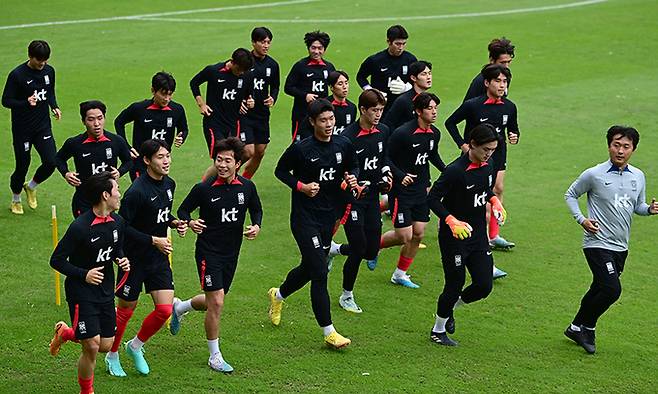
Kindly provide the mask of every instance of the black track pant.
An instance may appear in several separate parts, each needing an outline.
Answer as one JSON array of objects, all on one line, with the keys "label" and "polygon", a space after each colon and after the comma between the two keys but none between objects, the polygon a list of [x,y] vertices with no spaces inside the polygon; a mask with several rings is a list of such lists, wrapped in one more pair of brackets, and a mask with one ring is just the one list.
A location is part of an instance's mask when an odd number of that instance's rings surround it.
[{"label": "black track pant", "polygon": [[593,276],[593,280],[588,290],[582,299],[580,307],[573,321],[573,325],[582,325],[589,328],[595,328],[597,322],[599,318],[613,303],[619,299],[622,291],[620,276],[623,270],[628,251],[619,252],[600,248],[585,248],[583,251]]},{"label": "black track pant", "polygon": [[382,228],[381,215],[379,211],[379,204],[378,200],[374,199],[365,203],[359,203],[352,205],[352,210],[348,213],[344,228],[349,245],[349,254],[343,268],[343,290],[352,291],[356,280],[362,259],[371,260],[375,258],[379,251]]},{"label": "black track pant", "polygon": [[42,183],[50,177],[55,169],[56,145],[51,130],[48,128],[40,131],[29,136],[25,135],[25,131],[13,132],[13,147],[16,167],[10,178],[10,187],[13,193],[20,194],[31,162],[31,150],[33,146],[38,153],[41,159],[41,164],[36,171],[33,178],[38,183]]}]

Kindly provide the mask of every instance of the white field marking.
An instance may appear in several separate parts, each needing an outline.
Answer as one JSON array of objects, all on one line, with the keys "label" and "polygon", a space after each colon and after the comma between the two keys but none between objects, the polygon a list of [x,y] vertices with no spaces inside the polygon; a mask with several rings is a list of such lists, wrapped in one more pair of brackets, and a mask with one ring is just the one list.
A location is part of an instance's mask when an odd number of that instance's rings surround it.
[{"label": "white field marking", "polygon": [[205,19],[197,18],[193,19],[181,18],[147,17],[131,18],[144,21],[184,22],[191,23],[243,23],[247,24],[258,23],[293,23],[297,24],[314,23],[353,23],[376,22],[406,21],[427,20],[480,17],[539,12],[572,8],[590,5],[607,2],[609,0],[586,0],[572,3],[548,6],[544,6],[531,8],[524,8],[496,11],[432,15],[361,18],[327,19],[308,19],[304,18],[288,19],[241,19],[232,18],[221,19],[212,18]]},{"label": "white field marking", "polygon": [[149,14],[133,15],[89,19],[71,20],[45,22],[22,24],[16,25],[0,26],[0,30],[6,30],[57,25],[84,24],[89,23],[108,22],[128,20],[141,20],[147,18],[154,18],[168,16],[182,15],[200,13],[218,12],[236,10],[240,10],[258,8],[264,8],[315,2],[320,0],[291,0],[284,1],[256,4],[199,9],[185,10]]}]

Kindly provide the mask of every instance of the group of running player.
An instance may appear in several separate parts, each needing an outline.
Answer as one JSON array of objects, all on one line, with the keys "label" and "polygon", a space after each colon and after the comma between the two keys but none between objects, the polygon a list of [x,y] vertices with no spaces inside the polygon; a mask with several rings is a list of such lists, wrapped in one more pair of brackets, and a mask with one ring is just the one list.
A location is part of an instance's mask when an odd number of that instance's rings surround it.
[{"label": "group of running player", "polygon": [[[72,326],[58,321],[49,351],[55,356],[65,341],[80,341],[82,348],[78,371],[81,392],[93,392],[93,373],[97,352],[106,352],[105,365],[112,376],[127,376],[119,360],[119,347],[143,287],[151,295],[154,307],[135,336],[125,344],[125,351],[141,375],[150,373],[142,347],[171,317],[170,330],[176,336],[188,311],[205,310],[205,327],[209,353],[208,366],[221,373],[234,371],[219,349],[219,330],[222,308],[236,269],[242,238],[253,239],[259,235],[263,212],[253,178],[270,141],[270,109],[277,102],[280,84],[279,64],[268,55],[273,36],[267,27],[257,27],[251,32],[252,50],[237,48],[227,61],[207,66],[192,78],[189,85],[203,118],[203,133],[213,162],[182,202],[175,217],[172,210],[176,184],[169,176],[172,146],[180,147],[189,135],[184,107],[171,100],[177,83],[168,72],[156,72],[151,83],[153,98],[131,104],[114,121],[117,135],[105,130],[106,105],[96,99],[79,104],[84,133],[69,138],[57,152],[50,125],[49,108],[58,120],[61,116],[55,96],[55,71],[47,62],[51,49],[45,41],[33,41],[28,48],[29,60],[10,73],[1,101],[11,109],[16,169],[11,178],[12,213],[23,214],[20,192],[25,191],[30,209],[37,209],[36,188],[57,169],[75,190],[72,201],[73,221],[51,257],[51,266],[67,276],[65,285]],[[290,227],[302,259],[279,286],[268,290],[270,321],[280,325],[283,300],[310,282],[311,306],[328,346],[341,349],[352,342],[337,332],[332,323],[327,280],[332,255],[347,254],[339,305],[348,312],[361,313],[353,292],[362,259],[374,270],[380,249],[400,245],[399,260],[390,282],[408,288],[419,288],[407,273],[418,251],[432,210],[439,218],[439,243],[445,279],[430,339],[439,345],[458,345],[447,335],[455,332],[454,308],[488,297],[494,278],[507,275],[493,265],[492,248],[509,249],[515,246],[498,235],[507,214],[502,204],[507,145],[519,143],[516,105],[507,98],[515,47],[504,37],[489,42],[489,62],[473,80],[461,105],[444,122],[461,155],[447,166],[439,155],[440,132],[435,126],[440,98],[432,92],[432,63],[420,60],[404,49],[409,35],[401,25],[387,29],[387,48],[365,59],[355,78],[363,90],[356,104],[348,101],[349,76],[324,58],[331,39],[327,33],[313,30],[303,37],[309,54],[294,64],[285,81],[284,92],[292,96],[291,144],[276,163],[275,176],[292,190]],[[190,230],[197,234],[195,257],[202,293],[184,301],[174,297],[173,277],[167,256],[173,251],[168,228],[183,236]],[[640,170],[628,168],[627,161],[611,163],[619,174],[633,173],[633,196],[625,199],[639,213],[658,213],[658,203],[644,204],[644,181]],[[593,345],[592,314],[579,313],[566,334],[584,347]],[[43,160],[32,179],[25,183],[32,144]],[[640,137],[626,131],[607,136],[610,146],[630,138],[633,151]],[[133,182],[119,205],[118,179],[128,171]],[[587,299],[601,310],[600,287],[596,277]],[[388,210],[394,229],[382,234],[381,211]],[[341,223],[344,227],[348,244],[333,244],[332,238]],[[601,234],[593,221],[574,214],[590,234]],[[571,199],[587,191],[582,182],[570,189]],[[126,143],[125,125],[133,122],[132,144]],[[442,173],[432,186],[429,163]],[[623,258],[615,255],[617,271],[622,272]],[[473,281],[465,288],[465,268]],[[248,211],[252,225],[244,226]],[[205,100],[199,87],[206,83]],[[457,126],[465,121],[463,135]],[[115,283],[114,262],[119,268]],[[67,167],[72,157],[75,169]]]}]

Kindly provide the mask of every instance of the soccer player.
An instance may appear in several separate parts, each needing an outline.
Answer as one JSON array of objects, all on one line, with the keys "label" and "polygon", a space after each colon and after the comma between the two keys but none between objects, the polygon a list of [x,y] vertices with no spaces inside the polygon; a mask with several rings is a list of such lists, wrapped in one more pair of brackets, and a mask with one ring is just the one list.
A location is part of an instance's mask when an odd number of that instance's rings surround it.
[{"label": "soccer player", "polygon": [[[515,47],[510,40],[504,37],[494,39],[488,44],[489,60],[489,64],[499,64],[508,69],[515,55]],[[463,100],[464,101],[486,94],[487,89],[484,82],[484,77],[482,73],[479,73],[472,81]],[[510,79],[508,82],[508,89],[511,82]],[[505,91],[505,96],[507,96],[507,88]],[[486,64],[483,69],[488,66]]]},{"label": "soccer player", "polygon": [[133,103],[121,112],[114,121],[115,131],[127,141],[125,127],[127,123],[133,122],[131,155],[133,159],[133,166],[130,172],[130,176],[133,181],[138,177],[146,172],[146,168],[144,162],[138,151],[144,141],[151,139],[158,139],[166,141],[168,146],[180,147],[188,136],[188,128],[186,116],[183,106],[171,100],[176,88],[176,82],[171,74],[164,72],[158,72],[152,77],[151,86],[153,98]]},{"label": "soccer player", "polygon": [[[76,188],[72,200],[72,211],[75,218],[92,207],[91,203],[85,199],[80,187],[92,175],[108,170],[116,180],[131,169],[132,163],[129,146],[123,138],[104,129],[105,122],[106,106],[102,102],[95,100],[80,102],[80,116],[86,129],[84,133],[68,138],[56,154],[56,164],[58,170],[69,184]],[[75,171],[70,171],[67,162],[72,157],[75,165]],[[122,166],[117,166],[119,158]]]},{"label": "soccer player", "polygon": [[[497,172],[495,185],[493,190],[502,202],[503,196],[504,177],[507,165],[507,140],[512,144],[518,144],[520,134],[517,119],[517,112],[516,105],[505,96],[508,81],[512,79],[510,69],[498,64],[492,64],[485,68],[482,73],[487,90],[485,94],[463,102],[460,106],[445,122],[446,128],[459,148],[465,153],[470,149],[468,145],[470,130],[477,125],[486,122],[494,126],[500,136],[500,142],[493,156],[494,167]],[[500,249],[510,249],[516,245],[506,240],[499,235],[499,226],[496,219],[490,214],[489,229],[489,238],[493,248]],[[495,278],[506,276],[505,272],[495,267],[493,274]],[[466,122],[464,129],[464,138],[460,135],[457,125],[465,120]]]},{"label": "soccer player", "polygon": [[292,139],[295,142],[300,127],[300,123],[308,113],[308,107],[309,103],[319,98],[326,98],[328,94],[327,80],[331,71],[335,71],[334,65],[323,57],[330,42],[330,37],[326,32],[314,31],[305,34],[304,39],[308,52],[309,56],[303,58],[294,64],[287,77],[284,86],[284,92],[294,98],[291,117],[292,127],[291,125]]},{"label": "soccer player", "polygon": [[382,229],[382,225],[379,208],[379,191],[387,192],[392,185],[392,174],[387,161],[387,151],[389,132],[388,127],[379,123],[386,101],[382,93],[374,89],[369,89],[362,92],[359,98],[359,107],[360,117],[358,121],[347,127],[343,134],[352,141],[358,159],[360,171],[359,178],[359,183],[363,188],[351,202],[344,218],[344,228],[349,244],[349,255],[343,267],[343,292],[339,299],[339,305],[345,310],[356,313],[362,313],[361,309],[356,303],[353,291],[360,265],[362,259],[375,260],[379,251],[379,246]]},{"label": "soccer player", "polygon": [[[502,222],[506,217],[506,213],[499,199],[492,191],[495,174],[491,158],[497,146],[500,137],[493,126],[485,123],[474,128],[469,135],[469,148],[468,152],[449,164],[430,190],[427,200],[430,208],[440,219],[438,237],[445,280],[444,288],[438,299],[435,323],[430,334],[430,339],[437,344],[456,347],[457,343],[448,337],[446,332],[453,334],[455,329],[453,309],[458,306],[471,303],[486,298],[492,290],[492,275],[493,259],[487,236],[486,204],[490,201],[496,218]],[[465,269],[468,269],[472,282],[469,286],[462,290],[465,283]]]},{"label": "soccer player", "polygon": [[92,208],[73,221],[53,252],[50,263],[53,268],[66,276],[65,285],[66,298],[72,323],[71,328],[62,320],[55,325],[55,334],[50,343],[50,352],[54,357],[58,354],[62,345],[68,341],[80,341],[82,353],[78,361],[78,380],[82,394],[93,393],[94,370],[98,351],[107,352],[113,343],[116,319],[114,301],[114,273],[113,264],[116,263],[124,273],[130,271],[130,263],[123,253],[123,245],[125,222],[115,211],[119,208],[120,193],[118,183],[110,172],[105,171],[91,176],[86,180],[85,187],[88,201],[92,204]]},{"label": "soccer player", "polygon": [[270,112],[277,100],[280,86],[280,71],[278,63],[268,55],[273,37],[272,32],[266,27],[257,27],[251,31],[252,50],[251,52],[254,58],[254,66],[252,70],[253,80],[253,90],[254,108],[241,118],[241,129],[245,134],[245,139],[247,144],[253,143],[254,152],[244,166],[243,177],[250,179],[256,172],[263,158],[270,139]]},{"label": "soccer player", "polygon": [[[349,76],[345,71],[339,70],[330,72],[327,81],[332,92],[328,99],[334,107],[335,124],[334,129],[334,134],[342,134],[346,127],[354,123],[356,119],[357,110],[356,105],[347,99],[349,92]],[[296,139],[298,141],[314,134],[314,129],[307,115],[300,124]]]},{"label": "soccer player", "polygon": [[385,248],[397,245],[402,245],[397,266],[391,278],[391,282],[409,288],[419,288],[418,284],[412,282],[407,272],[412,263],[424,235],[425,228],[430,219],[427,201],[427,191],[430,185],[430,174],[429,163],[441,171],[446,167],[438,152],[440,132],[433,124],[436,120],[438,107],[440,100],[435,94],[425,92],[418,95],[413,102],[417,118],[404,124],[394,131],[389,139],[388,152],[391,168],[394,178],[393,188],[389,194],[394,229],[385,233],[381,239],[381,247]]},{"label": "soccer player", "polygon": [[[251,75],[249,71],[254,65],[254,58],[249,50],[242,48],[237,48],[232,54],[231,58],[227,61],[207,66],[193,77],[190,82],[190,87],[203,118],[203,129],[210,156],[214,157],[213,148],[219,140],[233,136],[243,138],[240,128],[240,113],[246,114],[247,110],[254,107],[255,102],[252,96],[253,85]],[[201,96],[200,85],[206,82],[206,100]]]},{"label": "soccer player", "polygon": [[[37,209],[36,187],[51,176],[55,169],[55,162],[56,148],[49,116],[49,109],[57,121],[61,118],[62,113],[57,103],[55,92],[55,69],[47,63],[51,52],[49,44],[42,40],[35,40],[28,45],[28,61],[18,66],[9,73],[2,96],[2,106],[11,109],[11,116],[13,147],[15,158],[15,169],[10,178],[10,185],[13,195],[10,209],[13,214],[20,215],[24,213],[21,198],[21,191],[25,190],[30,209]],[[41,159],[41,164],[30,181],[25,184],[25,179],[30,165],[32,145],[36,149]]]},{"label": "soccer player", "polygon": [[272,323],[277,327],[280,323],[283,300],[306,285],[310,281],[310,291],[312,308],[317,322],[323,331],[325,344],[337,349],[348,345],[352,342],[338,333],[332,324],[327,279],[328,267],[326,261],[327,254],[331,241],[333,229],[339,210],[344,207],[341,186],[343,180],[351,190],[357,187],[358,161],[352,144],[345,136],[333,136],[335,118],[332,104],[324,98],[313,101],[309,106],[309,116],[314,128],[314,135],[291,145],[280,158],[275,169],[275,176],[292,189],[291,218],[291,229],[302,256],[300,264],[291,270],[279,288],[271,288],[268,293],[270,303],[269,316]]},{"label": "soccer player", "polygon": [[[628,253],[628,247],[633,213],[644,216],[658,214],[658,204],[654,197],[649,205],[645,199],[645,175],[640,169],[629,164],[631,156],[637,148],[640,137],[638,131],[632,127],[612,126],[607,132],[609,160],[585,170],[566,192],[565,197],[568,206],[575,220],[584,228],[583,251],[593,277],[591,285],[581,300],[580,307],[572,322],[564,332],[566,336],[584,348],[587,353],[592,354],[596,352],[595,339],[595,328],[598,320],[620,296],[622,289],[620,279]],[[578,204],[578,198],[587,193],[587,217],[582,214]]]},{"label": "soccer player", "polygon": [[[260,231],[262,220],[262,206],[254,183],[236,174],[242,162],[244,144],[237,138],[231,137],[218,142],[214,149],[215,154],[214,163],[218,175],[195,185],[186,197],[178,210],[179,219],[188,221],[189,227],[197,235],[195,255],[201,287],[204,293],[185,301],[175,300],[170,328],[173,335],[177,333],[183,316],[192,309],[205,311],[205,329],[209,353],[208,365],[215,371],[229,373],[233,371],[233,367],[223,359],[219,344],[220,321],[226,295],[229,291],[236,269],[243,236],[249,240],[255,239]],[[247,210],[252,224],[244,228]],[[199,208],[199,219],[192,219],[191,213]]]},{"label": "soccer player", "polygon": [[400,25],[395,25],[388,28],[386,34],[387,48],[366,58],[360,66],[356,78],[357,82],[362,89],[367,90],[373,88],[378,90],[384,94],[387,100],[387,103],[384,109],[384,115],[386,114],[395,100],[403,93],[411,89],[410,68],[410,64],[416,62],[417,58],[411,53],[405,50],[408,38],[408,34],[405,28]]},{"label": "soccer player", "polygon": [[386,124],[392,130],[394,130],[403,124],[416,118],[413,101],[420,94],[429,90],[432,86],[432,64],[423,60],[412,63],[409,67],[409,73],[413,88],[408,91],[397,98],[386,115],[382,122]]},{"label": "soccer player", "polygon": [[127,235],[125,242],[126,255],[133,263],[130,273],[120,273],[117,278],[116,295],[118,299],[116,333],[113,345],[105,359],[106,367],[110,375],[120,377],[126,376],[120,362],[118,352],[126,327],[136,308],[142,287],[150,294],[154,304],[154,310],[145,318],[137,335],[126,343],[125,351],[133,360],[136,368],[140,374],[147,375],[150,370],[144,356],[143,346],[166,322],[171,314],[174,296],[174,291],[172,271],[167,257],[172,251],[171,241],[167,239],[167,228],[175,228],[182,237],[187,229],[187,223],[177,219],[171,214],[176,183],[168,176],[171,163],[170,148],[166,141],[159,139],[148,139],[140,146],[140,156],[147,171],[134,181],[124,195],[119,213],[138,236]]}]

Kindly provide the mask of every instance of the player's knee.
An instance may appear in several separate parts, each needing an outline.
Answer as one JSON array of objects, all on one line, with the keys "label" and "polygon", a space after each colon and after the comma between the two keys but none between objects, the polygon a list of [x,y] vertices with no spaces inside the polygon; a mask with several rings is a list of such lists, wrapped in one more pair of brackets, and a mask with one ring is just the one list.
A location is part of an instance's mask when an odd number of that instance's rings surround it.
[{"label": "player's knee", "polygon": [[165,321],[171,316],[173,309],[173,304],[159,304],[155,306],[155,313],[158,319]]},{"label": "player's knee", "polygon": [[621,285],[618,281],[617,283],[611,284],[603,287],[603,293],[606,297],[607,301],[611,304],[618,300],[620,298],[622,291]]},{"label": "player's knee", "polygon": [[415,242],[416,242],[420,243],[424,237],[424,229],[422,230],[417,230],[413,232],[412,236],[412,240]]},{"label": "player's knee", "polygon": [[493,286],[493,282],[491,281],[484,281],[486,282],[479,283],[477,284],[476,293],[479,297],[479,299],[483,299],[487,297],[492,292]]},{"label": "player's knee", "polygon": [[96,337],[81,341],[82,345],[82,349],[85,354],[91,355],[95,355],[100,349],[101,339],[100,341],[100,336],[96,336]]},{"label": "player's knee", "polygon": [[216,312],[220,312],[223,308],[224,302],[224,298],[222,297],[206,297],[207,308],[209,311]]}]

